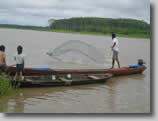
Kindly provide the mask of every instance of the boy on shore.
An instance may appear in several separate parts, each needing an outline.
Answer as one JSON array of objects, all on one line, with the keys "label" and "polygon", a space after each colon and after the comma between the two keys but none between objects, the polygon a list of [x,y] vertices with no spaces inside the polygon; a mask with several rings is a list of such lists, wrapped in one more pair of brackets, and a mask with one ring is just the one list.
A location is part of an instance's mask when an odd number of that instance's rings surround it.
[{"label": "boy on shore", "polygon": [[24,65],[24,55],[22,54],[23,50],[23,47],[19,45],[17,48],[17,53],[15,57],[14,58],[16,62],[16,73],[14,77],[15,82],[16,81],[18,76],[20,75],[20,80],[22,80],[23,73]]}]

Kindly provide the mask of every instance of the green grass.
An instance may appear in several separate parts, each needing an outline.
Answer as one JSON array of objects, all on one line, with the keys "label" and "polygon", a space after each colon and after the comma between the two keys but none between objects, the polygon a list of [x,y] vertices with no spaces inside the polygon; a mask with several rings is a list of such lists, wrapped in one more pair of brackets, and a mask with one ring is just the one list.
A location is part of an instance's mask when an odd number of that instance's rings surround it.
[{"label": "green grass", "polygon": [[[24,29],[20,28],[6,27],[0,27],[0,28],[7,29],[11,29],[26,30],[41,31],[56,32],[68,33],[81,34],[93,35],[100,36],[111,36],[111,34],[106,34],[99,32],[85,32],[87,31],[78,32],[65,30],[61,30],[49,29],[48,28],[44,29],[32,29],[22,28]],[[135,33],[136,34],[130,34],[126,35],[124,34],[120,34],[116,33],[117,36],[120,37],[135,38],[145,38],[149,39],[150,37],[150,35],[146,34],[147,35],[143,34],[139,34]]]},{"label": "green grass", "polygon": [[[106,34],[99,32],[83,32],[85,31],[81,32],[68,31],[64,30],[50,30],[48,31],[59,32],[68,33],[72,33],[85,34],[91,35],[102,36],[111,36],[111,34]],[[124,34],[120,34],[116,33],[117,36],[120,37],[134,38],[148,38],[149,40],[150,36],[151,35],[146,34],[148,35],[142,34],[130,34],[126,35]]]},{"label": "green grass", "polygon": [[3,96],[15,94],[16,89],[11,86],[9,76],[3,73],[1,73],[0,76],[0,97]]}]

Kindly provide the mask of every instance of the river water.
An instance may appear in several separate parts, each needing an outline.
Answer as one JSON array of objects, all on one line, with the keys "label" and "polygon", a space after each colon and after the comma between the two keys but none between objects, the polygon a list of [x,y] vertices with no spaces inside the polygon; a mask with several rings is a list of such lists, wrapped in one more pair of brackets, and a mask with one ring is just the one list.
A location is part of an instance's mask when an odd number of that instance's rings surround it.
[{"label": "river water", "polygon": [[[17,90],[16,96],[5,96],[0,99],[0,112],[15,113],[149,113],[150,111],[150,39],[123,38],[119,37],[120,52],[119,55],[121,66],[127,66],[131,64],[137,64],[137,60],[141,58],[141,59],[145,60],[147,68],[142,74],[137,74],[133,75],[116,77],[109,80],[106,83],[77,86],[38,88],[22,88]],[[110,48],[112,43],[111,37],[107,36],[84,35],[82,34],[59,33],[53,32],[45,32],[25,30],[4,29],[0,29],[0,44],[4,44],[6,46],[7,64],[9,65],[14,64],[13,56],[16,52],[16,47],[21,44],[24,48],[25,60],[25,67],[50,67],[56,69],[67,69],[94,68],[111,68],[111,61],[112,53]],[[68,62],[62,62],[54,61],[46,54],[49,50],[57,47],[63,43],[70,40],[78,40],[89,44],[93,46],[99,50],[103,54],[105,59],[105,63],[75,63]],[[117,65],[114,66],[117,68]]]}]

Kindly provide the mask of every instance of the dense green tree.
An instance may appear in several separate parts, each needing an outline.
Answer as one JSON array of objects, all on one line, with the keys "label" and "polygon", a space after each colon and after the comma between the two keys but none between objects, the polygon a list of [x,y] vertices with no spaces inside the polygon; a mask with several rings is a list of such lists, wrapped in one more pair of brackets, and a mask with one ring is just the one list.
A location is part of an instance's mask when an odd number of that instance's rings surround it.
[{"label": "dense green tree", "polygon": [[120,19],[104,18],[86,17],[82,17],[80,18],[74,18],[66,19],[54,20],[52,24],[50,24],[50,28],[54,30],[63,30],[67,31],[84,32],[98,32],[107,34],[111,34],[113,32],[120,34],[127,35],[133,34],[150,35],[150,26],[149,24],[145,22],[140,20],[130,19]]}]

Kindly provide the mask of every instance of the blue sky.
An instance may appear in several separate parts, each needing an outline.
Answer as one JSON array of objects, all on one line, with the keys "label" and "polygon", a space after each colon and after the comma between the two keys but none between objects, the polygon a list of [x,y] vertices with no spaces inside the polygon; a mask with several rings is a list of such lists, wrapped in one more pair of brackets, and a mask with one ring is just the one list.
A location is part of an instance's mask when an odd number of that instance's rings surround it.
[{"label": "blue sky", "polygon": [[143,20],[149,23],[150,23],[150,1],[148,0],[0,0],[0,24],[13,24],[28,25],[47,26],[48,24],[48,20],[51,19],[59,19],[75,17],[94,17],[115,18],[131,18],[136,19]]}]

